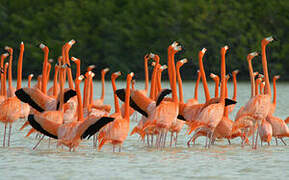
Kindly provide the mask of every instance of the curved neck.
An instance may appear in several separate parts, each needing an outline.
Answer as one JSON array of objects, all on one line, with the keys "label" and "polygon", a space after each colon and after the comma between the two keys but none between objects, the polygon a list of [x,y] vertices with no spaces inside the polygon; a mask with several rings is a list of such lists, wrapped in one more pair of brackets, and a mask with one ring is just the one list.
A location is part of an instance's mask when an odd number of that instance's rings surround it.
[{"label": "curved neck", "polygon": [[130,87],[131,79],[130,75],[128,75],[127,80],[126,92],[125,97],[125,108],[124,119],[129,120],[129,111],[130,95]]},{"label": "curved neck", "polygon": [[79,77],[81,73],[80,61],[76,63],[77,68],[76,73],[76,77]]},{"label": "curved neck", "polygon": [[179,90],[179,99],[180,103],[184,103],[183,94],[182,81],[180,73],[180,67],[182,66],[178,66],[178,63],[177,66],[176,72],[177,74],[176,73],[177,77]]},{"label": "curved neck", "polygon": [[12,65],[13,55],[13,51],[11,48],[9,60],[8,75],[8,87],[10,91],[12,88]]},{"label": "curved neck", "polygon": [[237,82],[236,75],[237,74],[233,73],[233,77],[234,89],[233,98],[232,98],[235,102],[237,98]]},{"label": "curved neck", "polygon": [[255,83],[255,79],[253,73],[253,69],[251,59],[248,59],[249,74],[250,75],[251,87],[251,97],[253,97],[255,93],[255,88],[254,87]]},{"label": "curved neck", "polygon": [[25,44],[21,43],[20,48],[20,52],[18,61],[17,74],[17,90],[21,88],[22,78],[22,65],[23,57],[24,49],[24,45]]},{"label": "curved neck", "polygon": [[115,92],[116,92],[117,88],[116,89],[115,79],[117,78],[113,77],[111,79],[112,85],[114,96],[114,101],[115,109],[115,113],[119,113],[120,111],[118,98]]},{"label": "curved neck", "polygon": [[85,100],[84,103],[84,107],[88,108],[89,99],[90,85],[90,81],[91,77],[92,76],[88,75],[86,83],[87,87],[86,88],[86,96],[82,98],[86,99]]},{"label": "curved neck", "polygon": [[157,81],[158,87],[158,91],[157,93],[158,95],[161,90],[162,89],[161,82],[162,70],[160,69],[159,68]]},{"label": "curved neck", "polygon": [[145,58],[144,62],[145,72],[145,91],[148,92],[149,84],[149,79],[148,64],[148,58]]},{"label": "curved neck", "polygon": [[53,85],[53,96],[56,97],[58,92],[56,91],[58,91],[58,87],[57,83],[58,79],[58,67],[55,67],[55,71]]},{"label": "curved neck", "polygon": [[203,55],[201,51],[199,54],[199,63],[200,71],[202,79],[204,89],[206,100],[206,102],[209,101],[210,97],[209,91],[206,78],[205,71],[203,65],[203,59],[202,61]]},{"label": "curved neck", "polygon": [[271,91],[269,79],[268,72],[267,64],[266,53],[266,45],[263,45],[262,43],[262,62],[263,70],[265,81],[265,87],[264,94],[267,94],[271,96]]},{"label": "curved neck", "polygon": [[198,88],[201,76],[200,72],[198,72],[198,75],[197,80],[195,86],[194,95],[194,99],[198,100]]}]

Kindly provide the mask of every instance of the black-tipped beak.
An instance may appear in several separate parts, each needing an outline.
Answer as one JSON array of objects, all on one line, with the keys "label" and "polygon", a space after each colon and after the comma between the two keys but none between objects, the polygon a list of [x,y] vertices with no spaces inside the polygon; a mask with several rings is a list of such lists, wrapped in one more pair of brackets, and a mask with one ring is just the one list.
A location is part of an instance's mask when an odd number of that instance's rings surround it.
[{"label": "black-tipped beak", "polygon": [[237,102],[233,100],[226,98],[225,99],[225,106],[231,105],[232,104],[236,104]]}]

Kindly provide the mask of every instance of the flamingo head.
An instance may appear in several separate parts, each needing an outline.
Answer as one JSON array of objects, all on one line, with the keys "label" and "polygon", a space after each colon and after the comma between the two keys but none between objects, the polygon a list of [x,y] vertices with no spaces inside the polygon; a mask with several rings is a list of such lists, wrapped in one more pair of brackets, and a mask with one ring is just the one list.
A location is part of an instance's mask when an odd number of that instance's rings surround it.
[{"label": "flamingo head", "polygon": [[71,61],[72,61],[77,64],[80,63],[80,59],[74,58],[76,57],[71,57]]},{"label": "flamingo head", "polygon": [[200,51],[199,52],[199,59],[202,59],[204,55],[207,50],[208,49],[204,48]]},{"label": "flamingo head", "polygon": [[257,72],[253,72],[253,76],[255,77],[260,73]]},{"label": "flamingo head", "polygon": [[111,75],[111,79],[115,79],[121,75],[121,72],[120,71],[116,71],[118,72],[115,72]]},{"label": "flamingo head", "polygon": [[231,73],[235,76],[240,72],[237,68],[236,70],[235,70]]},{"label": "flamingo head", "polygon": [[69,41],[68,44],[70,47],[75,44],[76,41],[73,39]]},{"label": "flamingo head", "polygon": [[10,63],[6,62],[4,67],[5,69],[6,71],[7,69],[9,64]]},{"label": "flamingo head", "polygon": [[111,69],[107,68],[104,68],[102,71],[102,72],[104,75]]},{"label": "flamingo head", "polygon": [[180,43],[174,42],[171,44],[171,48],[173,52],[174,53],[175,53],[182,50],[182,47],[178,44]]},{"label": "flamingo head", "polygon": [[156,62],[152,62],[151,65],[154,66],[156,65]]},{"label": "flamingo head", "polygon": [[274,40],[272,36],[271,36],[264,38],[261,42],[262,47],[263,46],[266,46],[268,44],[272,41]]},{"label": "flamingo head", "polygon": [[213,79],[214,79],[218,76],[213,73],[210,73],[210,77]]},{"label": "flamingo head", "polygon": [[3,60],[9,56],[9,54],[7,53],[5,53],[1,55],[1,58],[3,58]]},{"label": "flamingo head", "polygon": [[249,61],[253,59],[254,57],[258,56],[258,53],[256,52],[251,52],[253,53],[249,53],[247,57],[248,62]]},{"label": "flamingo head", "polygon": [[91,65],[87,67],[87,72],[90,71],[92,71],[95,67],[95,65]]},{"label": "flamingo head", "polygon": [[276,80],[280,79],[280,75],[275,75],[274,78]]},{"label": "flamingo head", "polygon": [[35,74],[29,74],[29,76],[31,79],[34,75]]},{"label": "flamingo head", "polygon": [[225,54],[229,48],[229,46],[225,45],[225,46],[221,48],[221,54]]},{"label": "flamingo head", "polygon": [[9,52],[11,55],[13,53],[13,49],[11,47],[7,46],[5,46],[5,50]]}]

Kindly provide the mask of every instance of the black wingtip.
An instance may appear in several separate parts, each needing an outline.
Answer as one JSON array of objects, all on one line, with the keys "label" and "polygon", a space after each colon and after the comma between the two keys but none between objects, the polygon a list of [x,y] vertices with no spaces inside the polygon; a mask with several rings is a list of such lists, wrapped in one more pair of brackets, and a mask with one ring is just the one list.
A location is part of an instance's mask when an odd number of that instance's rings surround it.
[{"label": "black wingtip", "polygon": [[165,89],[161,91],[156,102],[156,106],[157,106],[161,103],[165,96],[166,96],[172,92],[173,91],[169,89]]},{"label": "black wingtip", "polygon": [[125,89],[119,89],[115,91],[116,94],[120,100],[124,102],[125,100]]},{"label": "black wingtip", "polygon": [[[146,112],[139,107],[133,100],[134,99],[130,98],[130,107],[134,109],[136,111],[143,115],[143,116],[148,117],[148,116],[147,112]],[[124,102],[125,100],[125,96],[126,92],[125,94],[125,89],[119,89],[115,91],[115,92],[120,100]]]},{"label": "black wingtip", "polygon": [[28,117],[28,120],[30,124],[34,129],[47,136],[55,139],[58,139],[58,137],[50,133],[41,127],[41,125],[34,119],[34,115],[30,114]]},{"label": "black wingtip", "polygon": [[28,104],[39,112],[43,112],[45,110],[39,106],[29,95],[30,94],[28,94],[21,88],[22,89],[18,89],[15,93],[16,97],[21,101],[25,103],[29,103]]},{"label": "black wingtip", "polygon": [[183,116],[179,114],[177,117],[177,119],[181,120],[186,121],[186,120]]},{"label": "black wingtip", "polygon": [[102,117],[93,124],[89,126],[83,134],[82,133],[81,139],[83,139],[88,138],[88,139],[96,133],[103,127],[107,124],[113,121],[116,118],[106,117]]},{"label": "black wingtip", "polygon": [[232,104],[236,104],[237,102],[228,98],[225,98],[225,106],[232,105]]},{"label": "black wingtip", "polygon": [[65,103],[71,98],[75,96],[76,96],[76,91],[71,89],[70,89],[64,93],[64,103]]}]

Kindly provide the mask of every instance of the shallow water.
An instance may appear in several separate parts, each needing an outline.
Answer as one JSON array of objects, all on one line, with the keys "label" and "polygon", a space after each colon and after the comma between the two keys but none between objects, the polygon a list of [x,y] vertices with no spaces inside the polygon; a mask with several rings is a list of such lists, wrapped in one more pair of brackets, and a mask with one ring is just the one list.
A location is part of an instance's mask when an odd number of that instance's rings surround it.
[{"label": "shallow water", "polygon": [[[92,140],[87,140],[81,143],[76,152],[70,152],[65,148],[56,148],[56,142],[52,141],[50,148],[46,139],[41,143],[37,150],[32,150],[32,146],[38,141],[34,139],[34,135],[28,138],[23,137],[28,132],[28,127],[23,131],[18,131],[24,120],[20,120],[13,125],[10,149],[0,147],[0,179],[81,179],[177,179],[230,179],[234,178],[239,179],[269,179],[273,178],[284,179],[289,176],[288,167],[288,157],[289,147],[283,145],[279,141],[279,146],[275,146],[275,141],[269,148],[267,145],[259,148],[258,150],[253,150],[249,147],[240,148],[240,141],[236,139],[232,140],[232,145],[228,145],[227,141],[223,140],[217,141],[215,145],[208,150],[203,147],[205,138],[198,138],[197,145],[187,148],[186,143],[189,137],[185,135],[186,126],[180,134],[177,147],[167,148],[159,151],[154,148],[148,148],[140,141],[136,135],[128,137],[124,143],[121,153],[112,153],[112,147],[107,145],[99,152],[92,148]],[[288,98],[289,83],[277,83],[277,89],[278,97],[275,115],[283,119],[287,118],[289,105]],[[232,118],[242,104],[244,105],[250,95],[250,83],[238,83],[238,102],[231,118]],[[194,83],[188,82],[184,82],[184,99],[192,98],[194,91]],[[113,104],[112,90],[110,83],[106,83],[106,103]],[[100,83],[95,81],[95,98],[100,96]],[[199,101],[203,102],[204,98],[202,86],[199,87]],[[211,96],[214,96],[214,90],[213,83],[209,84]],[[117,82],[117,88],[124,88],[125,84],[122,82]],[[231,96],[233,89],[232,84],[229,84],[229,95]],[[143,88],[143,82],[137,82],[136,87]],[[137,122],[131,121],[131,129],[135,126]],[[3,133],[3,125],[0,129],[1,137]],[[164,83],[163,88],[168,87],[168,83]],[[2,137],[0,139],[0,145],[2,145]],[[285,140],[289,145],[289,140]]]}]

